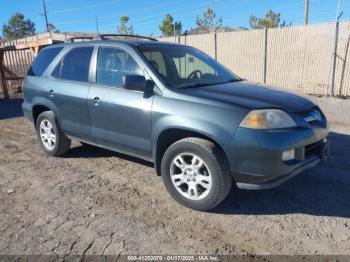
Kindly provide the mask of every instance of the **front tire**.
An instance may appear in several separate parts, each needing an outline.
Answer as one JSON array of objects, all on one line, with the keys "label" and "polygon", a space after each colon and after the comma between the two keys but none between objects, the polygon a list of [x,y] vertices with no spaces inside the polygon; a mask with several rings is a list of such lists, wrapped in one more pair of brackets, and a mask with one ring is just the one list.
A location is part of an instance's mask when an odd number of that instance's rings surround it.
[{"label": "front tire", "polygon": [[70,150],[71,141],[62,131],[59,127],[56,120],[53,111],[45,111],[38,116],[36,123],[36,129],[37,135],[41,148],[48,154],[52,156],[59,156],[64,154]]},{"label": "front tire", "polygon": [[205,211],[211,210],[221,203],[227,196],[230,191],[232,184],[232,176],[229,171],[224,153],[213,142],[198,138],[185,138],[171,145],[166,151],[162,159],[161,167],[161,171],[164,183],[167,190],[176,201],[185,206],[196,210]]}]

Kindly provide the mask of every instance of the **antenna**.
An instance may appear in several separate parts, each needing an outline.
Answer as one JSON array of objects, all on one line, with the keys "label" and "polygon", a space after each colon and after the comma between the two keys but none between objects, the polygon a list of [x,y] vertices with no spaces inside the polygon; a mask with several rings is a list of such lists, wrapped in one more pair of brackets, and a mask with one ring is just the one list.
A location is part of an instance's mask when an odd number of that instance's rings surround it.
[{"label": "antenna", "polygon": [[96,31],[98,35],[99,33],[99,28],[98,19],[96,15],[95,19],[96,27]]}]

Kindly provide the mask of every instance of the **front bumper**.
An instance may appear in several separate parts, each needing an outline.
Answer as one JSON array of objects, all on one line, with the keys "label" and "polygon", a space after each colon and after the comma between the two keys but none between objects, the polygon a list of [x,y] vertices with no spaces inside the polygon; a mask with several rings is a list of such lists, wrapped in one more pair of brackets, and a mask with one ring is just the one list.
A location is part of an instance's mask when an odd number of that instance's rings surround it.
[{"label": "front bumper", "polygon": [[243,183],[237,182],[237,187],[241,189],[254,190],[261,190],[274,188],[278,186],[299,174],[304,170],[315,166],[320,162],[320,158],[318,157],[313,157],[315,158],[306,161],[300,166],[294,169],[291,173],[279,176],[267,182],[266,182],[259,184],[247,183]]},{"label": "front bumper", "polygon": [[[304,170],[315,166],[329,154],[329,142],[326,138],[328,134],[328,128],[310,128],[298,127],[285,130],[252,130],[240,128],[236,132],[234,141],[230,146],[227,153],[229,160],[230,168],[238,187],[244,189],[267,189],[276,187],[299,174]],[[287,161],[282,161],[282,153],[290,149],[295,149],[295,159]]]}]

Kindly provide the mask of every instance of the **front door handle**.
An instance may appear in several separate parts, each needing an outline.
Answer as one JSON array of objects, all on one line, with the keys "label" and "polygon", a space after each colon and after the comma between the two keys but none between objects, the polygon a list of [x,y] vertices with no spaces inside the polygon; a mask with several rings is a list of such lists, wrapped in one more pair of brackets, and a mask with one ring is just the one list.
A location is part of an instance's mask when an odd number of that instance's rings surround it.
[{"label": "front door handle", "polygon": [[52,89],[50,90],[49,91],[49,97],[53,97],[54,95],[54,90]]},{"label": "front door handle", "polygon": [[94,97],[93,102],[95,106],[99,106],[97,105],[101,104],[102,101],[101,101],[99,97]]}]

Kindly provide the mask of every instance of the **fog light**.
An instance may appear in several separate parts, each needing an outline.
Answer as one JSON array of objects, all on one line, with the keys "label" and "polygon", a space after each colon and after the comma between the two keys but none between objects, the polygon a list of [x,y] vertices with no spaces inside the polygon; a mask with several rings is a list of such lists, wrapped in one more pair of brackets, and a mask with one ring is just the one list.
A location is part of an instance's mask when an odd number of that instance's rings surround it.
[{"label": "fog light", "polygon": [[282,154],[282,159],[283,161],[287,161],[291,160],[295,158],[295,150],[293,149],[285,151]]}]

